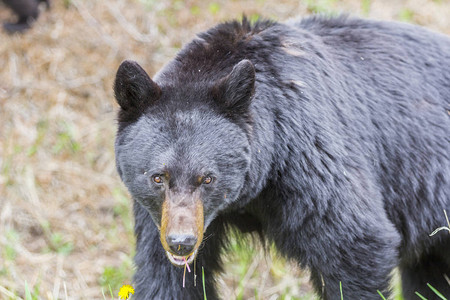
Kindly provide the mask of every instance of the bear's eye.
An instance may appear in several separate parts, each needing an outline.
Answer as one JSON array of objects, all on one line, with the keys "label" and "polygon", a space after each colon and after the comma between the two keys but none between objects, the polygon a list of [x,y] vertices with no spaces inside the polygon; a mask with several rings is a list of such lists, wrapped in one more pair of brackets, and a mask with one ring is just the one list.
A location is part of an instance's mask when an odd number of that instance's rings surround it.
[{"label": "bear's eye", "polygon": [[213,178],[210,176],[205,176],[203,179],[203,184],[211,184],[213,182]]},{"label": "bear's eye", "polygon": [[152,180],[154,183],[159,185],[163,183],[163,179],[161,175],[160,174],[156,174],[152,176]]}]

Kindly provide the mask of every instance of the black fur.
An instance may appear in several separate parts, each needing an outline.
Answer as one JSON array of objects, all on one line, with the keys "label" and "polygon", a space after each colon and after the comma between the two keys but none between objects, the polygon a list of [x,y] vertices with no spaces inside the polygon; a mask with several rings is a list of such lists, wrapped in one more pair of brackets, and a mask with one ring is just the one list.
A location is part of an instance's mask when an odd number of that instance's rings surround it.
[{"label": "black fur", "polygon": [[212,90],[213,96],[219,106],[222,107],[224,115],[233,120],[242,119],[243,116],[247,116],[244,121],[250,122],[247,114],[251,101],[251,97],[254,91],[255,77],[255,71],[252,63],[248,60],[241,60],[233,69],[229,75],[223,78],[216,83]]},{"label": "black fur", "polygon": [[38,18],[39,12],[39,6],[38,8],[40,2],[45,2],[48,9],[50,6],[49,0],[2,0],[6,5],[10,7],[17,16],[18,20],[14,23],[4,23],[3,25],[5,30],[9,33],[23,32],[30,28],[32,23]]},{"label": "black fur", "polygon": [[[450,38],[413,25],[339,17],[335,18],[312,17],[297,22],[279,23],[264,21],[252,25],[246,20],[221,24],[200,35],[183,49],[152,81],[137,64],[125,63],[129,73],[117,72],[116,95],[121,108],[116,146],[117,168],[135,201],[137,248],[135,261],[137,270],[134,280],[137,299],[202,299],[201,266],[205,269],[207,299],[218,299],[213,276],[221,270],[220,254],[227,241],[229,225],[245,232],[259,232],[276,245],[280,253],[311,270],[311,278],[317,292],[323,299],[340,299],[339,285],[342,281],[344,299],[379,299],[377,289],[389,296],[392,270],[398,265],[401,272],[405,299],[416,299],[414,292],[419,291],[429,299],[437,298],[426,286],[427,281],[449,298],[450,288],[443,275],[450,276],[450,236],[442,232],[430,237],[431,231],[445,224],[444,209],[450,212],[449,110],[450,106]],[[182,270],[172,266],[165,256],[157,231],[164,194],[149,182],[150,175],[163,171],[171,174],[171,188],[186,190],[199,188],[204,207],[206,237],[196,262],[197,286],[193,285],[192,275],[187,278],[186,288],[182,288]],[[189,183],[192,178],[204,173],[213,174],[216,179],[212,185],[196,187]],[[130,103],[140,103],[131,115],[127,113]],[[156,102],[152,91],[161,91]]]},{"label": "black fur", "polygon": [[121,107],[119,118],[122,123],[134,121],[138,118],[147,107],[158,100],[161,94],[161,90],[150,78],[147,74],[136,62],[130,61],[124,61],[118,70],[116,77],[117,79],[114,84],[114,91],[116,100]]}]

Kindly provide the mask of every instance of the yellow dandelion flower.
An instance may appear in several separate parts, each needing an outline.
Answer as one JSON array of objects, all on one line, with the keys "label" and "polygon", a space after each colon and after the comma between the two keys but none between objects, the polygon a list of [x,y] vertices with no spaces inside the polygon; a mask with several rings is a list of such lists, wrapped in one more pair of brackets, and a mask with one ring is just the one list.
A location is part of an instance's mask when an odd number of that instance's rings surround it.
[{"label": "yellow dandelion flower", "polygon": [[134,288],[130,285],[123,285],[120,289],[118,295],[120,299],[128,299],[130,295],[130,294],[134,294]]}]

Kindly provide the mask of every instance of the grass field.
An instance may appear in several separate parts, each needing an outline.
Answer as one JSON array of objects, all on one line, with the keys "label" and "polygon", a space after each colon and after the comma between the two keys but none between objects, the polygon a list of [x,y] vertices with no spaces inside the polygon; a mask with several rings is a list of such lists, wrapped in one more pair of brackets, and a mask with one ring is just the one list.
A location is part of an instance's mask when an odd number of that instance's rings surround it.
[{"label": "grass field", "polygon": [[[33,299],[103,299],[102,289],[108,300],[110,288],[115,298],[121,285],[130,283],[133,270],[134,241],[130,199],[115,170],[113,146],[116,127],[115,118],[117,109],[112,92],[112,83],[118,66],[123,59],[136,59],[152,75],[198,32],[206,29],[219,21],[241,17],[243,12],[253,19],[262,16],[280,20],[312,13],[333,13],[348,12],[354,15],[387,20],[397,20],[416,23],[450,35],[450,0],[342,0],[303,0],[209,1],[151,0],[91,0],[53,0],[51,10],[43,12],[33,28],[23,35],[0,34],[0,299],[24,299],[26,284]],[[236,243],[226,259],[226,273],[219,280],[224,299],[313,299],[307,273],[278,258],[272,252],[266,256],[258,246],[243,246]],[[6,7],[0,5],[0,20],[13,19]]]}]

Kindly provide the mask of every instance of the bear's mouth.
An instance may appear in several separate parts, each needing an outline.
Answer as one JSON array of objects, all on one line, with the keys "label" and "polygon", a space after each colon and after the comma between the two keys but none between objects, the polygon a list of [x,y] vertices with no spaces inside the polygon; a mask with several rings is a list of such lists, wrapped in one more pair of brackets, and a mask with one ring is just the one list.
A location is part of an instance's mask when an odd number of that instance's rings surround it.
[{"label": "bear's mouth", "polygon": [[166,253],[171,263],[176,266],[181,267],[185,266],[187,264],[191,264],[194,260],[197,253],[197,250],[194,251],[194,252],[189,255],[185,256],[178,256],[166,251]]}]

